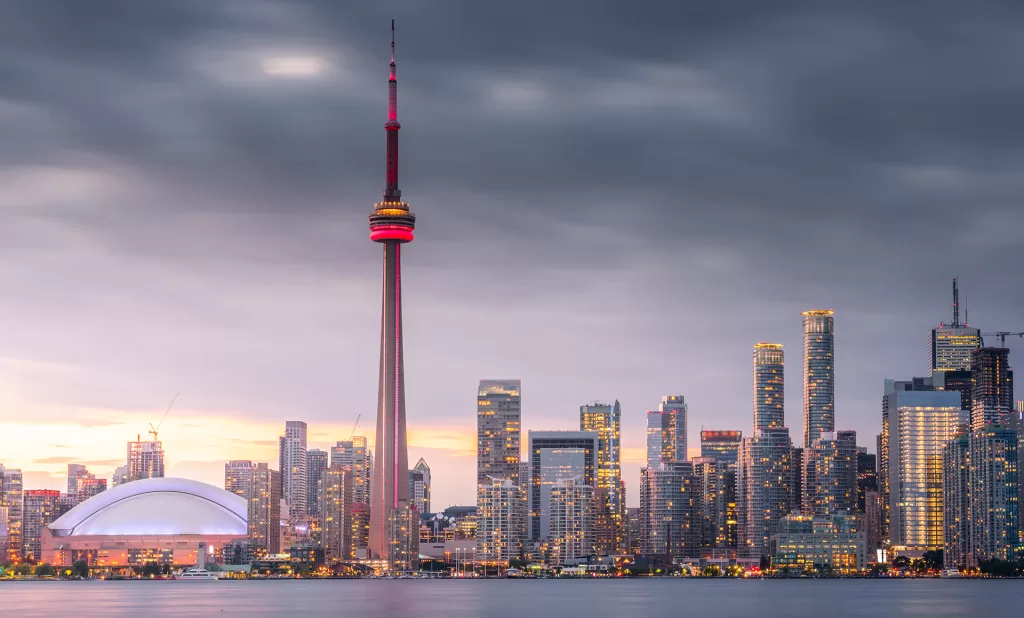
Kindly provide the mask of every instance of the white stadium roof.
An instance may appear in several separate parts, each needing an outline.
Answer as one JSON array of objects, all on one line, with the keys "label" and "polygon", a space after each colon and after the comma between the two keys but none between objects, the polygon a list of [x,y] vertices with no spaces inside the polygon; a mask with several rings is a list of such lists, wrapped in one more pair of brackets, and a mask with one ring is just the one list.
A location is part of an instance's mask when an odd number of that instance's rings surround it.
[{"label": "white stadium roof", "polygon": [[49,526],[54,536],[63,537],[73,536],[186,535],[228,535],[245,536],[247,532],[247,501],[241,497],[211,485],[187,479],[169,478],[153,478],[124,483],[101,493],[76,506]]}]

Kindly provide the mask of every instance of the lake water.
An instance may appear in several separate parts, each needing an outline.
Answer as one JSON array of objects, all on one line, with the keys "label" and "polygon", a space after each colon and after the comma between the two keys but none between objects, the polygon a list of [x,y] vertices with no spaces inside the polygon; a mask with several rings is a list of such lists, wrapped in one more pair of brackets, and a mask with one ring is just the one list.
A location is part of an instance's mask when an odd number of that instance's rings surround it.
[{"label": "lake water", "polygon": [[922,616],[929,618],[967,616],[1020,616],[1024,610],[1024,580],[775,580],[637,579],[629,580],[298,580],[194,582],[0,582],[0,613],[1,617],[76,616],[194,617],[199,616],[288,616],[299,618],[318,616],[357,616],[361,618],[438,617],[536,618],[549,616],[576,617],[654,618],[664,616],[788,618]]}]

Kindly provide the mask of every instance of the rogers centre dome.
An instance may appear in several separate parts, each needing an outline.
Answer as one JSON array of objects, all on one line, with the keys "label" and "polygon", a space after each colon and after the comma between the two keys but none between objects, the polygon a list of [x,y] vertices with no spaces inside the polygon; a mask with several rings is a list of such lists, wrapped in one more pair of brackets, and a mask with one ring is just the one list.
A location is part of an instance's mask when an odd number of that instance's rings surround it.
[{"label": "rogers centre dome", "polygon": [[245,499],[215,486],[187,479],[171,478],[153,478],[124,483],[101,493],[78,505],[56,520],[44,531],[42,553],[55,565],[70,563],[84,557],[92,564],[99,566],[123,566],[155,560],[179,564],[193,563],[201,540],[212,548],[246,536],[248,531],[248,505]]}]

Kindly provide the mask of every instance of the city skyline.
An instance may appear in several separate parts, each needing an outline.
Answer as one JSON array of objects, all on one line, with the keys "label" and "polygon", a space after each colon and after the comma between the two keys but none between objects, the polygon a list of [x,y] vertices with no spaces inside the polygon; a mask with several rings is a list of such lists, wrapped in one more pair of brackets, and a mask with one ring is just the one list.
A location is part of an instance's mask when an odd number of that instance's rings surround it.
[{"label": "city skyline", "polygon": [[[485,378],[512,376],[523,380],[522,430],[575,429],[579,406],[591,400],[622,401],[623,478],[635,489],[645,456],[644,415],[667,393],[680,393],[689,405],[689,445],[699,444],[699,428],[750,430],[749,353],[756,341],[776,341],[789,349],[787,415],[793,444],[800,444],[800,311],[823,306],[837,311],[836,429],[856,429],[862,445],[873,446],[883,379],[925,375],[920,344],[930,328],[949,320],[948,279],[957,275],[970,302],[970,324],[987,331],[1019,330],[1013,260],[993,260],[1021,215],[1000,207],[1002,180],[978,173],[973,148],[989,133],[974,124],[958,135],[965,148],[937,161],[914,153],[924,139],[910,115],[899,132],[867,105],[841,112],[885,133],[907,158],[884,164],[865,154],[857,137],[825,130],[813,113],[794,119],[772,105],[821,113],[832,107],[798,84],[829,77],[811,65],[792,62],[783,45],[767,36],[724,49],[706,36],[741,32],[746,22],[716,12],[655,37],[630,16],[616,21],[628,41],[688,41],[677,49],[661,42],[634,52],[605,43],[603,19],[555,38],[541,25],[492,7],[476,18],[415,9],[408,41],[410,124],[419,132],[405,153],[418,207],[430,213],[405,290],[408,338],[409,458],[430,461],[435,480],[432,499],[438,505],[472,503],[476,431],[472,385]],[[84,39],[53,40],[55,16],[41,5],[0,22],[4,43],[30,61],[18,66],[0,120],[5,188],[0,231],[9,254],[0,309],[17,328],[0,335],[0,451],[7,466],[24,470],[26,489],[61,488],[67,463],[82,463],[104,478],[123,462],[124,444],[158,420],[170,393],[184,393],[161,430],[168,474],[218,483],[228,459],[277,462],[277,440],[286,419],[303,419],[310,427],[309,448],[326,449],[347,437],[360,414],[370,440],[376,370],[379,255],[365,241],[365,203],[378,189],[380,43],[385,7],[357,7],[348,15],[280,5],[273,21],[255,11],[234,21],[199,7],[176,7],[177,28],[145,8],[82,26],[95,35],[112,29],[142,33],[131,55],[155,80],[193,92],[194,100],[163,100],[131,67],[99,63],[105,50]],[[859,22],[821,10],[817,14],[860,68],[893,76],[860,47],[876,36],[896,47],[883,64],[910,67],[926,36],[885,32],[869,8]],[[503,34],[464,53],[480,34],[464,26],[496,17],[521,26],[551,51],[594,51],[537,56]],[[737,155],[734,135],[761,135],[777,122],[789,131],[759,166]],[[655,140],[640,127],[627,139],[604,121],[638,106],[666,115]],[[963,248],[948,255],[927,248],[968,201],[977,219],[964,223]],[[651,142],[687,149],[679,160],[656,159],[684,177],[650,187]],[[217,41],[225,30],[253,43],[206,57],[184,42],[192,39]],[[771,89],[725,67],[734,55],[777,76]],[[674,242],[649,242],[651,217],[682,223]],[[81,88],[79,71],[103,65],[112,88]],[[815,153],[815,174],[784,188],[767,178],[790,178]],[[480,333],[514,333],[514,345],[479,345]],[[906,101],[934,100],[894,80],[893,96]],[[962,83],[959,96],[981,106],[983,86]],[[957,111],[931,106],[938,125],[956,126]],[[585,74],[582,102],[559,80]],[[489,154],[476,134],[504,144],[507,157]],[[550,8],[553,22],[573,14],[568,4]],[[750,24],[767,35],[770,25],[755,13]],[[59,68],[49,53],[83,62]],[[908,220],[915,223],[913,238],[895,232]],[[986,39],[1008,35],[994,20]],[[766,100],[763,110],[745,108],[743,100]],[[556,123],[570,107],[578,124]],[[980,52],[985,43],[968,38],[967,51]],[[940,87],[939,76],[925,75],[924,86]],[[667,306],[686,319],[663,320]],[[793,274],[762,280],[764,270]],[[618,153],[633,151],[642,169]],[[1011,338],[1011,364],[1022,345]],[[681,14],[666,6],[664,23]],[[59,85],[46,92],[36,79]]]}]

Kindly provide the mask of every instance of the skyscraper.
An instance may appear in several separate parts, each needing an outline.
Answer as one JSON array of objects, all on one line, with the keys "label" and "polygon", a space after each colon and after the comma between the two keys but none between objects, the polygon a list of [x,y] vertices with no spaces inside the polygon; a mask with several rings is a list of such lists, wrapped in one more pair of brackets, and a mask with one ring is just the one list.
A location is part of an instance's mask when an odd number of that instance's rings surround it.
[{"label": "skyscraper", "polygon": [[780,521],[793,510],[794,484],[797,478],[793,461],[794,452],[788,428],[782,427],[756,430],[753,436],[743,438],[739,454],[737,469],[737,491],[738,503],[737,531],[739,555],[756,558],[767,555],[770,551],[770,537],[777,532]]},{"label": "skyscraper", "polygon": [[430,496],[431,476],[430,467],[423,458],[420,458],[415,467],[409,471],[410,497],[413,505],[421,514],[430,513]]},{"label": "skyscraper", "polygon": [[225,464],[225,474],[224,489],[239,496],[248,500],[250,491],[252,474],[256,467],[251,460],[231,460]]},{"label": "skyscraper", "polygon": [[550,495],[553,487],[558,480],[581,478],[582,484],[592,486],[596,484],[598,448],[599,438],[597,432],[567,431],[530,431],[528,435],[531,470],[529,505],[529,524],[527,532],[531,541],[542,541],[550,539]]},{"label": "skyscraper", "polygon": [[641,514],[642,540],[641,544],[643,553],[669,555],[675,560],[700,557],[700,494],[697,490],[698,483],[692,462],[663,462],[656,467],[641,468],[640,510]]},{"label": "skyscraper", "polygon": [[24,504],[23,477],[21,469],[5,469],[0,465],[0,476],[2,476],[2,491],[0,491],[0,507],[4,507],[7,511],[7,525],[8,555],[4,558],[12,562],[20,562],[23,558],[23,526]]},{"label": "skyscraper", "polygon": [[701,430],[701,457],[714,457],[717,462],[735,466],[738,460],[738,454],[742,438],[742,432],[737,430]]},{"label": "skyscraper", "polygon": [[282,495],[289,507],[289,513],[293,518],[306,516],[307,510],[308,477],[307,472],[307,424],[303,421],[286,421],[285,435],[280,437],[279,463],[281,476],[282,490]]},{"label": "skyscraper", "polygon": [[942,490],[944,527],[943,532],[944,567],[963,568],[969,566],[968,559],[971,529],[970,498],[970,437],[966,426],[962,426],[953,440],[949,441],[943,449],[943,483]]},{"label": "skyscraper", "polygon": [[804,434],[803,445],[806,451],[811,444],[821,433],[834,431],[834,312],[830,310],[810,310],[802,313],[803,319],[803,346],[804,364],[803,387],[803,412]]},{"label": "skyscraper", "polygon": [[687,428],[688,407],[682,395],[663,396],[658,410],[647,411],[647,463],[649,467],[657,467],[661,462],[684,461],[688,459]]},{"label": "skyscraper", "polygon": [[23,538],[22,552],[25,560],[34,562],[41,561],[42,556],[41,545],[43,529],[57,519],[58,502],[61,497],[61,492],[57,490],[24,490],[24,497],[23,528],[22,526]]},{"label": "skyscraper", "polygon": [[282,476],[280,472],[272,469],[265,463],[257,463],[250,473],[247,493],[248,507],[248,528],[250,540],[268,553],[276,554],[281,552],[281,492]]},{"label": "skyscraper", "polygon": [[969,494],[970,533],[968,539],[969,562],[972,566],[983,561],[995,559],[1006,561],[1015,559],[1020,540],[1019,503],[1018,434],[1016,428],[995,424],[987,424],[980,429],[971,431],[969,437]]},{"label": "skyscraper", "polygon": [[127,459],[127,475],[126,482],[150,478],[164,478],[164,453],[161,441],[142,441],[140,435],[135,442],[128,442]]},{"label": "skyscraper", "polygon": [[1013,392],[1008,361],[1009,349],[987,347],[973,350],[972,355],[973,360],[971,426],[972,431],[977,431],[988,425],[1007,425],[1013,410]]},{"label": "skyscraper", "polygon": [[885,395],[885,407],[888,421],[887,474],[889,533],[891,544],[912,551],[925,551],[942,549],[943,544],[944,519],[943,512],[943,453],[947,443],[955,437],[960,411],[961,400],[958,392],[894,390]]},{"label": "skyscraper", "polygon": [[338,464],[351,467],[353,472],[353,500],[357,503],[369,504],[370,488],[373,460],[372,454],[367,449],[367,438],[363,436],[353,436],[350,440],[337,442],[335,446],[330,449],[330,465]]},{"label": "skyscraper", "polygon": [[696,484],[695,489],[700,497],[698,506],[700,531],[700,548],[735,549],[737,542],[736,533],[737,504],[736,493],[736,464],[718,460],[712,456],[692,458]]},{"label": "skyscraper", "polygon": [[784,350],[782,344],[761,342],[754,345],[753,359],[754,365],[754,429],[784,427]]},{"label": "skyscraper", "polygon": [[94,476],[88,473],[86,466],[81,464],[68,464],[67,481],[67,494],[74,496],[78,494],[78,485],[79,477],[81,476],[94,478]]},{"label": "skyscraper", "polygon": [[351,468],[335,462],[325,471],[322,485],[324,496],[321,515],[323,519],[322,530],[325,559],[330,563],[347,560],[354,557],[353,534],[353,476]]},{"label": "skyscraper", "polygon": [[582,558],[592,554],[592,540],[593,530],[592,521],[593,486],[581,484],[581,477],[569,479],[560,479],[551,487],[550,502],[550,517],[551,563],[560,565],[569,560]]},{"label": "skyscraper", "polygon": [[802,500],[802,514],[822,518],[826,518],[838,513],[855,514],[857,507],[857,455],[856,432],[847,430],[843,431],[821,433],[804,452],[805,461]]},{"label": "skyscraper", "polygon": [[477,485],[493,485],[491,478],[508,479],[519,486],[521,427],[521,379],[484,379],[479,382],[477,405],[478,439],[477,458]]},{"label": "skyscraper", "polygon": [[[603,554],[616,553],[622,544],[623,536],[622,526],[625,514],[625,507],[621,494],[621,412],[619,403],[616,399],[613,405],[596,403],[580,406],[580,430],[586,432],[595,432],[598,436],[597,466],[595,471],[596,477],[591,495],[597,495],[608,504],[595,505],[601,512],[597,519],[605,524],[603,530],[597,531],[596,536],[602,541],[597,549]],[[669,405],[684,405],[680,396],[678,402],[672,401]],[[575,483],[575,485],[587,485],[584,483]],[[594,539],[587,539],[589,543]]]},{"label": "skyscraper", "polygon": [[981,346],[981,336],[980,329],[971,327],[960,322],[957,278],[953,279],[953,321],[949,324],[943,323],[930,331],[928,348],[929,358],[930,376],[940,372],[957,372],[970,371],[972,367],[972,352]]},{"label": "skyscraper", "polygon": [[307,514],[312,517],[320,517],[322,513],[322,507],[325,496],[325,482],[329,461],[329,452],[319,449],[308,449],[307,454]]},{"label": "skyscraper", "polygon": [[519,556],[522,542],[520,533],[524,528],[520,520],[524,514],[522,493],[520,488],[509,479],[489,477],[490,483],[478,485],[477,534],[477,560],[484,562],[505,563]]},{"label": "skyscraper", "polygon": [[394,21],[392,21],[392,52],[389,81],[388,116],[385,126],[387,139],[386,182],[382,201],[376,204],[373,213],[369,216],[370,240],[383,244],[383,295],[377,419],[375,439],[375,454],[369,548],[372,557],[387,560],[392,567],[402,570],[409,568],[406,540],[393,538],[394,532],[412,529],[408,489],[408,462],[405,401],[401,279],[401,246],[414,239],[415,216],[404,202],[398,184],[398,136],[400,128],[397,112],[397,75],[394,57]]}]

